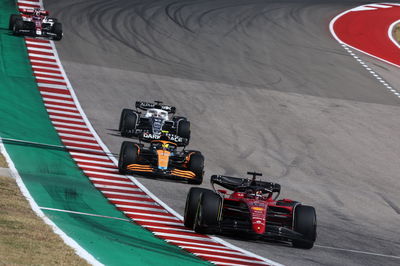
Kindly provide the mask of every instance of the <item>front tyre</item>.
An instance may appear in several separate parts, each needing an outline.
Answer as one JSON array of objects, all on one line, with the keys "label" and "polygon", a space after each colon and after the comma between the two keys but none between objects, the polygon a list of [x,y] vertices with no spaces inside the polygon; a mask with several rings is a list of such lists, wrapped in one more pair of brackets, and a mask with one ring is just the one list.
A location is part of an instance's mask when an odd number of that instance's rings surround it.
[{"label": "front tyre", "polygon": [[53,25],[52,30],[52,34],[53,32],[56,36],[52,38],[58,41],[62,39],[63,35],[62,24],[58,22],[55,22]]},{"label": "front tyre", "polygon": [[188,179],[188,183],[193,184],[199,185],[202,183],[203,179],[204,171],[203,172],[204,166],[204,157],[200,152],[196,152],[190,156],[190,159],[188,163],[188,169],[194,173],[195,174],[195,178],[193,179]]},{"label": "front tyre", "polygon": [[303,235],[303,239],[297,239],[292,241],[293,247],[305,249],[311,249],[313,246],[316,239],[316,229],[317,225],[316,218],[316,213],[314,207],[309,206],[298,205],[300,206],[295,207],[294,216],[294,231],[295,231]]},{"label": "front tyre", "polygon": [[120,118],[118,130],[120,131],[122,130],[122,126],[123,122],[124,121],[127,114],[133,112],[135,112],[131,109],[124,108],[121,113]]},{"label": "front tyre", "polygon": [[201,193],[200,197],[200,201],[197,209],[196,216],[194,221],[193,228],[196,233],[205,234],[203,233],[213,234],[216,230],[220,219],[222,207],[222,198],[217,194],[214,191],[208,190]]},{"label": "front tyre", "polygon": [[177,135],[183,138],[190,140],[191,131],[190,130],[190,122],[182,119],[178,123],[177,131]]},{"label": "front tyre", "polygon": [[213,192],[211,190],[202,188],[192,187],[189,191],[186,201],[184,215],[184,225],[188,228],[192,229],[194,224],[194,222],[196,215],[197,209],[199,204],[200,198],[201,193],[206,193],[206,191],[210,191]]},{"label": "front tyre", "polygon": [[121,126],[121,136],[126,137],[133,137],[135,133],[136,129],[136,126],[138,118],[138,114],[132,111],[127,113],[126,114],[122,121]]},{"label": "front tyre", "polygon": [[119,157],[118,166],[119,171],[122,175],[127,173],[127,167],[128,165],[136,163],[138,158],[139,149],[138,147],[134,142],[124,141],[121,146]]}]

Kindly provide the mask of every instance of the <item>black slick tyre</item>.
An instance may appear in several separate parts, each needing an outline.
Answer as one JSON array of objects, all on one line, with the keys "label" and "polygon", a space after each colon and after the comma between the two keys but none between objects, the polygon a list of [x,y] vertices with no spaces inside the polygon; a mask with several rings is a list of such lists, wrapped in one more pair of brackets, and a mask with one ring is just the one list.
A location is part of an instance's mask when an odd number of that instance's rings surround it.
[{"label": "black slick tyre", "polygon": [[189,191],[186,201],[184,215],[184,225],[188,228],[193,228],[193,226],[197,210],[199,204],[200,196],[202,192],[210,191],[212,190],[202,188],[192,187]]},{"label": "black slick tyre", "polygon": [[222,198],[217,194],[213,191],[208,190],[201,193],[200,198],[199,204],[197,210],[195,220],[193,226],[193,230],[198,233],[205,234],[205,233],[212,234],[216,232],[220,217],[222,206]]},{"label": "black slick tyre", "polygon": [[295,231],[303,235],[303,239],[294,239],[292,242],[293,247],[305,249],[311,249],[313,246],[316,239],[316,228],[317,224],[316,217],[316,213],[314,207],[309,206],[298,205],[300,206],[295,207],[294,216],[294,231]]},{"label": "black slick tyre", "polygon": [[13,30],[14,26],[15,23],[17,19],[21,19],[21,16],[17,14],[12,14],[9,19],[9,30]]},{"label": "black slick tyre", "polygon": [[138,119],[138,114],[132,111],[133,112],[127,112],[125,116],[122,120],[121,127],[121,136],[126,137],[130,137],[134,136],[136,128],[136,124]]},{"label": "black slick tyre", "polygon": [[177,135],[183,138],[185,138],[189,140],[190,138],[191,133],[190,128],[190,122],[186,120],[183,119],[178,122]]},{"label": "black slick tyre", "polygon": [[137,162],[138,154],[139,150],[137,146],[134,142],[124,141],[121,146],[119,157],[118,166],[119,171],[121,174],[125,174],[129,171],[127,171],[127,167],[129,164],[133,164]]},{"label": "black slick tyre", "polygon": [[55,22],[53,25],[52,29],[52,33],[56,34],[56,35],[53,39],[58,41],[62,39],[63,35],[62,24],[58,22]]},{"label": "black slick tyre", "polygon": [[135,112],[131,109],[124,108],[121,113],[120,118],[118,130],[121,131],[122,129],[122,125],[125,118],[128,113],[133,112]]},{"label": "black slick tyre", "polygon": [[203,172],[204,166],[204,157],[201,153],[197,152],[196,152],[190,156],[190,159],[188,163],[188,169],[194,173],[196,175],[194,179],[188,179],[188,183],[193,184],[199,185],[202,183],[203,179],[204,171]]}]

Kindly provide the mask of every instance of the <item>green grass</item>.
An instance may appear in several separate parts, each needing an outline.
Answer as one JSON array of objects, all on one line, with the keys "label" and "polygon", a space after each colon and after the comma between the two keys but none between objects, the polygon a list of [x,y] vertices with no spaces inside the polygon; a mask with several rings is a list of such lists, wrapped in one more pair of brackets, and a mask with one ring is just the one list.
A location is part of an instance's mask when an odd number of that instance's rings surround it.
[{"label": "green grass", "polygon": [[0,167],[2,168],[6,168],[7,166],[7,165],[6,161],[4,157],[0,152]]},{"label": "green grass", "polygon": [[88,265],[86,261],[77,256],[72,249],[64,244],[60,237],[53,233],[52,229],[39,218],[31,209],[28,203],[21,193],[14,179],[7,177],[0,177],[0,265]]},{"label": "green grass", "polygon": [[394,32],[393,34],[396,40],[400,43],[400,24],[399,24],[395,26]]}]

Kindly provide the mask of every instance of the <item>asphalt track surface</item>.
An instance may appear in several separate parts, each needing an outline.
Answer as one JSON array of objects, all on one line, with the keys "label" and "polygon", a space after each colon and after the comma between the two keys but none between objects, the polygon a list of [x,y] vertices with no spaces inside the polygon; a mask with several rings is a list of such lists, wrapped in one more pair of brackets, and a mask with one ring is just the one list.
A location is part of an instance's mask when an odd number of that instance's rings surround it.
[{"label": "asphalt track surface", "polygon": [[[313,250],[295,249],[283,243],[268,243],[226,238],[232,243],[278,262],[289,265],[399,265],[400,259],[381,255],[400,256],[400,198],[399,194],[400,150],[400,100],[389,92],[334,40],[329,31],[329,21],[339,13],[369,1],[321,0],[288,1],[247,0],[173,1],[72,0],[68,1],[46,0],[44,4],[63,24],[65,34],[63,40],[57,44],[59,54],[80,101],[94,127],[111,151],[118,153],[122,139],[116,131],[121,108],[133,106],[135,100],[160,100],[176,106],[180,114],[188,116],[192,123],[192,139],[190,148],[201,150],[206,158],[206,179],[203,186],[209,187],[208,177],[214,173],[239,176],[250,170],[262,171],[267,179],[281,183],[284,197],[292,198],[316,207],[318,219],[318,239]],[[150,190],[182,215],[189,185],[168,181],[139,178]],[[397,89],[400,85],[397,69],[379,61],[362,56],[364,60]],[[358,250],[368,253],[356,253],[348,250]]]}]

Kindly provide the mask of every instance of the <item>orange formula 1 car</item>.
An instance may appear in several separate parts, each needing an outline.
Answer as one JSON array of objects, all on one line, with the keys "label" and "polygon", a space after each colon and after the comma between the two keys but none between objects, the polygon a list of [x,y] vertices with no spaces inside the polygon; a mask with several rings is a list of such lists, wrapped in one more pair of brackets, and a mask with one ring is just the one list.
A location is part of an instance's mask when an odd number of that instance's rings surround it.
[{"label": "orange formula 1 car", "polygon": [[148,136],[144,140],[149,141],[148,145],[141,143],[125,141],[122,144],[119,156],[119,172],[122,174],[128,174],[132,173],[156,177],[177,179],[184,180],[191,184],[201,184],[203,179],[204,157],[199,151],[179,149],[187,143],[187,140],[174,135],[168,134],[168,137],[150,134],[144,134]]}]

